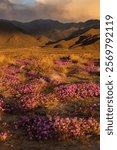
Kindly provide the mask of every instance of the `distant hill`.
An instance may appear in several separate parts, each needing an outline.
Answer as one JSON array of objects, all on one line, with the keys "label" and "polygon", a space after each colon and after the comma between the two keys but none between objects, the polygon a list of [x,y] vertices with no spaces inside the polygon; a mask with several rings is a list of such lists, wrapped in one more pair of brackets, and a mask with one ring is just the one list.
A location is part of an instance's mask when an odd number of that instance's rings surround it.
[{"label": "distant hill", "polygon": [[29,34],[36,35],[44,35],[53,40],[58,40],[63,39],[69,36],[75,32],[73,31],[76,31],[80,29],[85,29],[83,28],[87,29],[92,28],[96,29],[97,27],[99,30],[100,26],[100,21],[98,20],[90,20],[85,22],[73,23],[60,23],[62,22],[47,19],[43,20],[45,19],[39,19],[41,20],[36,20],[31,22],[23,23],[15,21],[12,21],[12,22],[15,26],[19,27],[23,30],[29,33]]},{"label": "distant hill", "polygon": [[43,46],[42,47],[46,45],[48,43],[53,41],[47,37],[43,35],[37,35],[39,36],[35,36],[35,37],[37,41],[39,46]]},{"label": "distant hill", "polygon": [[49,47],[58,48],[73,48],[77,49],[75,48],[80,48],[82,47],[86,49],[90,44],[90,48],[91,47],[94,49],[98,49],[99,51],[100,47],[100,30],[98,29],[89,29],[89,30],[83,33],[84,34],[79,34],[79,35],[74,37],[65,39],[60,41],[54,42],[50,42],[52,43],[48,44]]},{"label": "distant hill", "polygon": [[15,26],[15,25],[8,21],[0,20],[0,48],[10,48],[14,47],[12,48],[28,47],[37,46],[38,44],[38,43],[35,39],[35,38],[30,35],[27,34],[25,30],[24,32],[24,30],[20,28]]},{"label": "distant hill", "polygon": [[0,20],[0,48],[6,47],[10,48],[11,47],[29,47],[38,46],[42,47],[44,46],[58,48],[76,48],[80,46],[86,46],[98,43],[99,45],[100,32],[99,34],[100,22],[99,20],[89,20],[85,22],[73,23],[62,23],[58,21],[50,20],[46,19],[48,20],[39,19],[41,20],[37,20],[30,22],[24,23],[16,21],[14,21]]}]

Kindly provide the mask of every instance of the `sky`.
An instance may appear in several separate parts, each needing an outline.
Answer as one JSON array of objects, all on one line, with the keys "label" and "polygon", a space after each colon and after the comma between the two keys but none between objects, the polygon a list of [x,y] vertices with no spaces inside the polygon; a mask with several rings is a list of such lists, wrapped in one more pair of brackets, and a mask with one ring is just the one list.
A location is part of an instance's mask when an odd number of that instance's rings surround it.
[{"label": "sky", "polygon": [[85,21],[91,19],[99,19],[100,17],[100,0],[0,0],[0,19],[16,20],[24,22],[26,22],[37,19],[47,19],[58,20],[64,22],[74,22]]}]

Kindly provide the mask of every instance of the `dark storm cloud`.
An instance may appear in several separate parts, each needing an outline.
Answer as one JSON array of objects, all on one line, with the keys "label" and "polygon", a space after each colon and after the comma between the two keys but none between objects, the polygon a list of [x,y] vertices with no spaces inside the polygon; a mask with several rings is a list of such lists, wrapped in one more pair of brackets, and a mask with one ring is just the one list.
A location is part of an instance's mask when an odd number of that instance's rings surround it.
[{"label": "dark storm cloud", "polygon": [[28,21],[36,19],[46,19],[46,18],[64,21],[73,21],[86,20],[92,18],[99,18],[99,0],[35,0],[28,2],[21,2],[21,0],[17,1],[13,0],[1,0],[0,3],[0,18],[13,20]]}]

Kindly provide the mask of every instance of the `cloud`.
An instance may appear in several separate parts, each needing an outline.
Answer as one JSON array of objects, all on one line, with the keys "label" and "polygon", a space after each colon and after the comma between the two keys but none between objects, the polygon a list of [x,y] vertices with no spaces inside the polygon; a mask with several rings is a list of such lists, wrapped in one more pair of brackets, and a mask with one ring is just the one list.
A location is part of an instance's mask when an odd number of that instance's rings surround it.
[{"label": "cloud", "polygon": [[98,18],[99,20],[100,15],[99,17],[100,13],[100,5],[99,0],[71,0],[70,3],[66,4],[65,6],[65,10],[66,10],[68,14],[66,15],[65,13],[65,17],[68,21],[69,17],[73,20],[85,20],[94,18]]},{"label": "cloud", "polygon": [[31,5],[32,5],[37,1],[35,0],[9,0],[9,2],[16,4],[23,5],[28,5],[26,6]]},{"label": "cloud", "polygon": [[42,3],[46,3],[46,0],[35,0],[38,2]]},{"label": "cloud", "polygon": [[95,18],[99,18],[99,0],[4,0],[0,1],[0,18],[13,20],[28,21],[36,19],[47,19],[45,18],[51,19],[58,20],[66,22],[73,21],[82,21]]}]

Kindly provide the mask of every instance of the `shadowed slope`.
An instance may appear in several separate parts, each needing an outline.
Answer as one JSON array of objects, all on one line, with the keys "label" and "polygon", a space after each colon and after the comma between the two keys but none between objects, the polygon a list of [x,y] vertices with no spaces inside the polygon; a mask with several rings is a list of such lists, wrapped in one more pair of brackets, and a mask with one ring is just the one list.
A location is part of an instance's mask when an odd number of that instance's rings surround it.
[{"label": "shadowed slope", "polygon": [[0,48],[12,48],[17,47],[15,48],[26,47],[37,46],[38,44],[36,40],[31,36],[27,34],[24,30],[18,27],[17,27],[8,21],[0,20]]},{"label": "shadowed slope", "polygon": [[100,30],[98,29],[91,29],[86,32],[76,37],[72,38],[68,40],[66,39],[67,40],[62,40],[57,42],[51,43],[53,44],[48,44],[48,46],[56,48],[82,48],[80,47],[85,48],[87,48],[89,46],[94,49],[94,48],[99,50],[100,42]]}]

